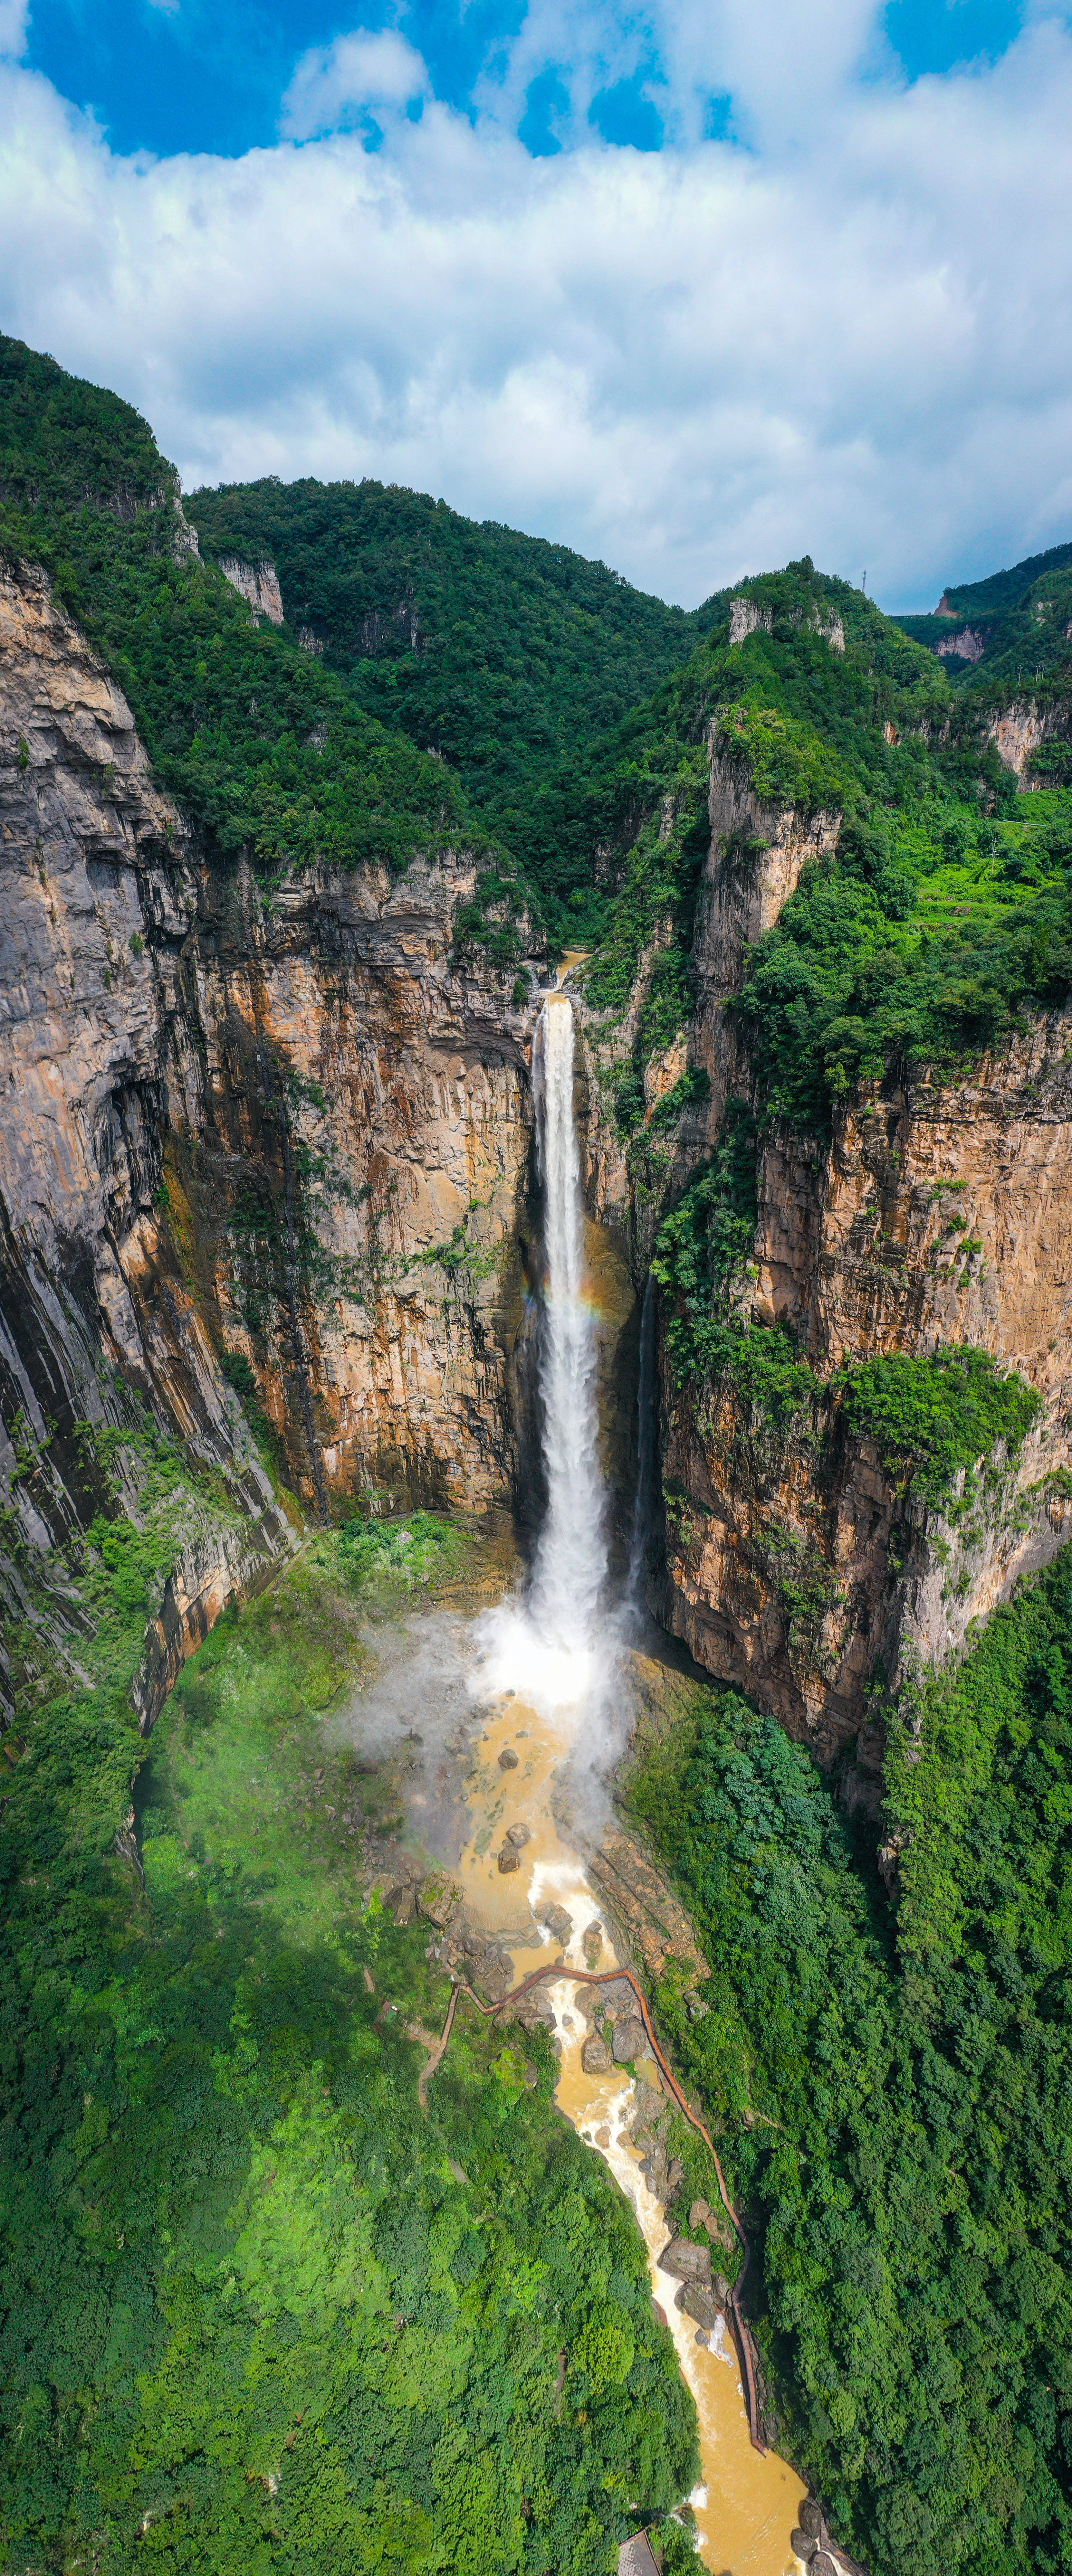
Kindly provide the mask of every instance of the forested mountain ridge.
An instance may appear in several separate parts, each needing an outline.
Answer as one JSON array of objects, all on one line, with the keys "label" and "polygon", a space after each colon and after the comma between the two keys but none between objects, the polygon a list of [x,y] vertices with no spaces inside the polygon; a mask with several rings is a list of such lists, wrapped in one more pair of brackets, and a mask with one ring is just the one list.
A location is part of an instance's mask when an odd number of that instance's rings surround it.
[{"label": "forested mountain ridge", "polygon": [[755,2301],[763,2355],[795,2452],[829,2502],[838,2536],[876,2570],[1053,2571],[1067,2564],[1072,2523],[1072,2254],[1063,2193],[1069,1944],[1066,1837],[1072,1774],[1067,1718],[1072,1366],[1063,1247],[1072,1223],[1072,794],[1042,780],[1032,745],[997,729],[1017,708],[972,684],[806,561],[740,586],[716,628],[612,748],[587,827],[615,850],[620,894],[583,979],[597,1203],[627,1226],[657,1285],[662,1544],[649,1553],[650,1600],[726,1693],[647,1755],[632,1792],[692,1911],[717,1981],[702,2020],[668,1978],[659,2001],[755,2214],[764,2284]]},{"label": "forested mountain ridge", "polygon": [[289,623],[346,679],[360,705],[425,749],[437,750],[457,774],[487,830],[505,843],[556,915],[570,901],[583,930],[588,882],[572,873],[557,830],[563,793],[593,743],[658,686],[703,630],[718,603],[687,613],[639,592],[601,563],[493,523],[475,524],[427,496],[370,481],[324,485],[308,480],[286,485],[270,480],[189,495],[186,508],[206,554],[274,562]]},{"label": "forested mountain ridge", "polygon": [[[903,617],[896,622],[945,662],[956,684],[981,694],[979,702],[998,718],[1012,697],[1034,701],[1036,714],[1050,718],[1044,732],[1058,735],[1041,758],[1028,763],[1044,783],[1066,783],[1072,758],[1068,750],[1068,714],[1072,696],[1072,543],[1054,547],[977,583],[947,586],[937,609],[930,617]],[[1028,749],[1035,754],[1045,735],[1039,730]]]}]

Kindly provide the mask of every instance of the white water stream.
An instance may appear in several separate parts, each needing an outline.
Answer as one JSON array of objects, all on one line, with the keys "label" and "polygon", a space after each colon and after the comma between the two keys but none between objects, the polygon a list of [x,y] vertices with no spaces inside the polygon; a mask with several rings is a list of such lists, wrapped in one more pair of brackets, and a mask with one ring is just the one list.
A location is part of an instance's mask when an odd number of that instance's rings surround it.
[{"label": "white water stream", "polygon": [[[609,1603],[606,1501],[599,1458],[597,1314],[585,1267],[585,1221],[573,1096],[575,1018],[568,997],[554,993],[545,1002],[533,1047],[546,1256],[541,1373],[547,1512],[527,1586],[476,1622],[478,1659],[471,1690],[485,1713],[485,1729],[468,1797],[475,1828],[459,1871],[469,1913],[511,1946],[519,1979],[544,1957],[585,1966],[584,1933],[602,1913],[566,1821],[605,1776],[624,1739],[628,1611]],[[703,2483],[694,2494],[701,2564],[724,2576],[782,2576],[796,2564],[788,2542],[804,2487],[784,2460],[752,2450],[732,2335],[701,2343],[690,2320],[673,2305],[678,2283],[657,2267],[668,2234],[662,2209],[648,2188],[627,2133],[636,2107],[634,2087],[624,2068],[600,2077],[583,2071],[581,1990],[562,1979],[549,1987],[563,2052],[557,2099],[579,2132],[601,2153],[633,2205],[649,2250],[653,2292],[671,2327],[679,2362],[698,2406]],[[511,1823],[526,1830],[516,1872],[501,1873],[493,1843]],[[537,1929],[550,1902],[566,1909],[573,1929],[564,1943]],[[604,1925],[599,1967],[617,1964]],[[645,2082],[661,2090],[658,2068],[648,2059],[641,2068]],[[642,1561],[644,1538],[641,1504],[635,1541]]]}]

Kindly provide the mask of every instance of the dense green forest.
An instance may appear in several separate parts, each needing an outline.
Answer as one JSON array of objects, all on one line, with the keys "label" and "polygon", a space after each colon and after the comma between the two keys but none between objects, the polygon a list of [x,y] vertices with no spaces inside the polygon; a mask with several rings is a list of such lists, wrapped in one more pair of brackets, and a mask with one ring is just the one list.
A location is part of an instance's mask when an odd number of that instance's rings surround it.
[{"label": "dense green forest", "polygon": [[593,745],[654,689],[687,654],[718,606],[688,614],[638,591],[604,565],[493,523],[476,524],[426,496],[371,481],[323,485],[309,478],[287,486],[273,479],[194,493],[185,506],[207,553],[275,562],[288,621],[321,644],[327,665],[345,676],[358,703],[385,724],[443,755],[490,832],[505,844],[552,907],[591,885],[586,864],[579,885],[559,844],[558,821],[565,794]]},{"label": "dense green forest", "polygon": [[[640,2230],[608,2174],[551,2106],[555,2065],[546,2037],[464,2014],[422,2111],[416,2088],[427,2051],[409,2024],[441,2028],[450,1989],[420,1919],[404,1930],[361,1892],[361,1832],[390,1824],[393,1778],[325,1748],[322,1719],[352,1684],[369,1623],[470,1577],[475,1543],[425,1514],[409,1527],[323,1534],[263,1601],[226,1615],[181,1677],[149,1746],[139,1741],[127,1691],[153,1592],[199,1499],[170,1444],[150,1432],[106,1438],[98,1469],[138,1493],[136,1525],[114,1497],[63,1571],[95,1621],[84,1688],[53,1691],[21,1720],[21,1751],[0,1804],[5,2102],[0,2137],[0,2518],[10,2567],[320,2572],[351,2576],[611,2576],[622,2537],[676,2502],[695,2476],[695,2421],[666,2330],[655,2320]],[[114,1847],[134,1776],[144,1877]]]},{"label": "dense green forest", "polygon": [[696,1718],[647,1759],[632,1794],[691,1907],[713,1972],[710,2013],[694,2022],[669,1984],[659,2009],[721,2135],[722,2153],[755,2225],[760,2260],[753,2295],[764,2362],[788,2447],[825,2498],[840,2539],[888,2576],[1066,2570],[1072,2563],[1072,1860],[1072,1566],[1066,1556],[1001,1609],[963,1662],[929,1678],[891,1720],[885,1829],[901,1860],[892,1904],[876,1877],[871,1839],[860,1840],[806,1752],[732,1694],[698,1693]]},{"label": "dense green forest", "polygon": [[[767,622],[732,647],[723,620],[651,702],[623,726],[575,800],[575,825],[592,846],[619,850],[622,884],[586,979],[587,997],[611,1018],[624,1014],[644,947],[663,938],[637,1027],[632,1063],[618,1073],[620,1121],[627,1134],[642,1116],[642,1064],[683,1026],[690,1008],[695,897],[708,849],[706,739],[769,807],[795,803],[801,817],[826,815],[835,839],[823,857],[807,867],[775,926],[751,950],[736,1011],[747,1028],[764,1118],[787,1115],[796,1127],[826,1133],[834,1109],[860,1079],[953,1070],[1007,1035],[1026,1010],[1060,1003],[1072,983],[1072,797],[1053,789],[1021,798],[985,732],[985,702],[953,697],[943,667],[847,585],[817,574],[807,560],[744,585],[744,595]],[[846,649],[832,649],[824,629],[839,620]],[[743,846],[727,855],[744,868],[757,853]]]},{"label": "dense green forest", "polygon": [[292,635],[257,627],[245,603],[217,571],[182,551],[175,505],[178,478],[158,453],[146,423],[117,397],[66,375],[54,362],[0,336],[0,549],[45,562],[65,604],[103,654],[126,693],[157,773],[199,826],[210,855],[225,865],[244,847],[267,882],[291,865],[322,857],[345,867],[375,859],[398,871],[419,851],[434,855],[450,843],[480,849],[484,838],[451,772],[364,712],[342,681],[301,650]]}]

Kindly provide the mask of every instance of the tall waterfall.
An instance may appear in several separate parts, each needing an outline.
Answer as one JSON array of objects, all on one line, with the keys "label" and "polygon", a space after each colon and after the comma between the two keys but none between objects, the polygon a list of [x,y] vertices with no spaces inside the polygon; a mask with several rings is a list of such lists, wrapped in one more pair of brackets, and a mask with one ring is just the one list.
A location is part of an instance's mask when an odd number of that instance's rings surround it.
[{"label": "tall waterfall", "polygon": [[568,999],[555,997],[544,1004],[536,1034],[534,1061],[540,1175],[544,1189],[546,1274],[542,1345],[543,1449],[549,1504],[536,1555],[529,1604],[531,1618],[549,1646],[571,1649],[590,1644],[607,1570],[605,1503],[598,1453],[597,1350],[592,1314],[584,1294],[584,1217],[578,1141],[573,1108],[574,1016]]}]

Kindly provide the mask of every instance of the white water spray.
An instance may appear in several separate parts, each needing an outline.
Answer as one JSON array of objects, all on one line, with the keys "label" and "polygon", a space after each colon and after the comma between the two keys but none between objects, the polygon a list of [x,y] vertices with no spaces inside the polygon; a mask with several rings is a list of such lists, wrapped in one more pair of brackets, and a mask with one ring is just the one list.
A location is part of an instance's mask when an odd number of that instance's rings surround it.
[{"label": "white water spray", "polygon": [[593,1313],[585,1293],[584,1217],[579,1148],[573,1111],[574,1017],[569,999],[555,995],[545,1003],[537,1026],[533,1059],[539,1165],[545,1203],[545,1274],[541,1345],[542,1441],[548,1500],[526,1598],[503,1605],[480,1624],[483,1666],[480,1695],[516,1689],[548,1718],[569,1711],[594,1717],[617,1667],[620,1640],[604,1605],[607,1565],[606,1505],[600,1468],[597,1392],[598,1355]]},{"label": "white water spray", "polygon": [[546,1275],[542,1343],[543,1447],[549,1506],[538,1546],[530,1598],[530,1614],[548,1643],[569,1650],[589,1642],[607,1572],[604,1496],[598,1456],[597,1351],[591,1311],[584,1294],[584,1220],[579,1149],[573,1109],[574,1021],[570,1002],[557,998],[544,1005],[537,1031],[534,1054],[540,1176],[544,1187]]}]

